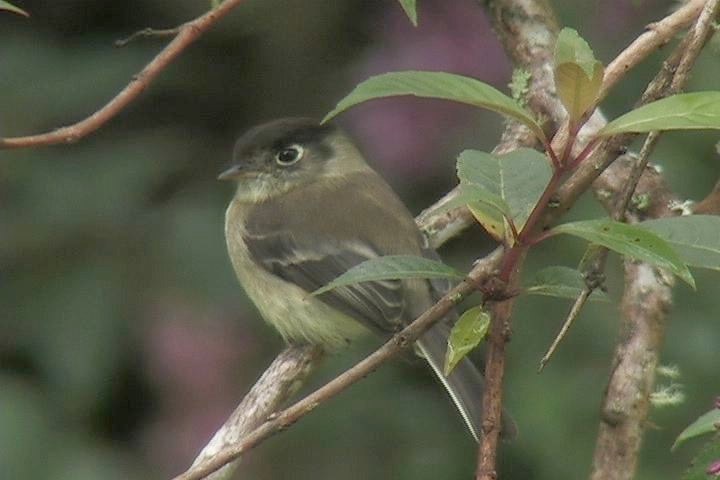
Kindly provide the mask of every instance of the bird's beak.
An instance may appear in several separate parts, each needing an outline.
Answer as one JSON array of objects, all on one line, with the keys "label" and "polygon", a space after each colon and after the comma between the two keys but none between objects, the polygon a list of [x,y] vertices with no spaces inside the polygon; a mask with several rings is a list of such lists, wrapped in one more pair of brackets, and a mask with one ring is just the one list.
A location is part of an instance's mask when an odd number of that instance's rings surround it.
[{"label": "bird's beak", "polygon": [[233,165],[218,175],[217,180],[231,180],[243,176],[244,172],[242,167],[239,165]]}]

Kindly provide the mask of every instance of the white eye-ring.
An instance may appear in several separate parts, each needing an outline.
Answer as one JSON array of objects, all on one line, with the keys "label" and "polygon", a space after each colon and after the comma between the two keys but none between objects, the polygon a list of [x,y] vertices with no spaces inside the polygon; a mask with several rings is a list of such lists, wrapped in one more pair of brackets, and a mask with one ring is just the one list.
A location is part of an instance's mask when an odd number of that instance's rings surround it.
[{"label": "white eye-ring", "polygon": [[276,153],[275,158],[278,165],[283,166],[289,166],[294,164],[302,158],[304,154],[304,148],[296,143],[291,145],[283,148]]}]

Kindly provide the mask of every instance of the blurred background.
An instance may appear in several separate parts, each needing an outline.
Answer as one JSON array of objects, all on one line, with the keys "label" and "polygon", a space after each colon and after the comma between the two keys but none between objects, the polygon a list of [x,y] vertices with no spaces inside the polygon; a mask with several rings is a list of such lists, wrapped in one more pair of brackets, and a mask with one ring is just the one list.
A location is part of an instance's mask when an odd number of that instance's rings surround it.
[{"label": "blurred background", "polygon": [[[260,320],[235,280],[224,248],[223,217],[232,187],[216,181],[238,134],[253,124],[288,115],[322,116],[359,81],[380,72],[407,69],[445,70],[477,77],[505,91],[512,71],[478,2],[470,0],[420,0],[418,29],[411,26],[395,0],[248,0],[182,54],[141,97],[103,128],[75,145],[0,152],[0,479],[163,479],[183,471],[283,346],[277,335]],[[245,457],[236,478],[273,479],[462,479],[472,477],[475,446],[449,402],[423,365],[409,356],[390,364]],[[162,48],[167,39],[140,39],[118,49],[112,43],[144,27],[169,28],[202,14],[210,2],[199,0],[12,0],[33,15],[28,19],[0,12],[0,136],[15,136],[51,130],[87,116],[110,98]],[[609,270],[610,303],[590,305],[545,372],[536,375],[537,362],[555,334],[569,306],[567,301],[543,298],[522,299],[518,305],[506,379],[508,407],[520,427],[520,439],[502,446],[502,479],[582,478],[587,475],[618,321],[617,300],[621,292],[620,262],[615,258]],[[491,150],[504,127],[501,117],[442,102],[404,98],[370,102],[337,119],[356,138],[373,163],[417,214],[455,184],[454,159],[463,148]],[[678,365],[688,400],[680,406],[653,410],[638,479],[674,478],[684,470],[698,445],[685,446],[671,455],[669,449],[675,435],[710,406],[718,392],[717,275],[697,271],[697,293],[680,284],[669,322],[663,363]],[[564,1],[553,2],[563,23],[580,31],[605,63],[674,4],[665,0]],[[703,198],[720,174],[715,136],[706,132],[665,135],[656,156],[674,189],[686,198]],[[633,71],[602,106],[611,117],[630,109],[668,49]],[[580,241],[558,239],[541,246],[529,260],[527,278],[544,265],[576,265],[585,247]],[[478,227],[443,247],[443,258],[462,269],[494,246]],[[306,390],[333,377],[378,344],[371,339],[328,361],[312,377]],[[716,89],[720,70],[717,48],[705,51],[694,74],[690,90]],[[594,199],[584,197],[568,218],[603,215]]]}]

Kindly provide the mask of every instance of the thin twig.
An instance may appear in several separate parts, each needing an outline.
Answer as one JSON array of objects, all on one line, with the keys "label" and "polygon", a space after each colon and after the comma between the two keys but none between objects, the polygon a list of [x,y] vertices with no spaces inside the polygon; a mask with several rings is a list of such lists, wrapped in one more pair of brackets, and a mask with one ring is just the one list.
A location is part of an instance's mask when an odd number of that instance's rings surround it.
[{"label": "thin twig", "polygon": [[569,313],[561,329],[541,360],[538,368],[538,372],[541,372],[554,354],[561,341],[562,341],[579,314],[592,293],[592,291],[589,287],[585,286],[573,304]]},{"label": "thin twig", "polygon": [[195,19],[180,26],[178,35],[149,63],[143,68],[141,72],[134,76],[130,83],[104,106],[85,119],[71,125],[57,129],[51,132],[28,136],[6,138],[0,139],[0,149],[23,148],[75,142],[98,129],[120,112],[131,102],[141,94],[160,73],[194,41],[218,21],[240,4],[244,0],[226,0],[216,8]]},{"label": "thin twig", "polygon": [[697,19],[706,2],[702,0],[689,0],[671,14],[659,21],[650,24],[647,31],[638,37],[611,62],[607,66],[604,73],[603,84],[600,92],[599,99],[604,99],[608,93],[628,71],[636,66],[649,55],[659,48],[665,45],[680,32]]},{"label": "thin twig", "polygon": [[673,93],[677,93],[683,90],[689,79],[690,72],[694,66],[699,55],[716,28],[714,23],[718,16],[718,2],[714,0],[708,0],[698,18],[693,29],[689,34],[690,39],[685,49],[685,52],[678,65],[672,81],[670,89]]},{"label": "thin twig", "polygon": [[178,476],[173,480],[195,480],[200,479],[215,471],[254,447],[265,439],[291,425],[323,403],[334,397],[375,370],[393,356],[410,346],[435,323],[445,316],[449,311],[467,295],[473,292],[483,280],[492,275],[502,255],[502,249],[498,248],[495,252],[479,261],[465,280],[452,289],[433,306],[374,352],[354,366],[322,387],[286,409],[274,415],[237,443],[218,452],[207,460],[192,467],[184,473]]},{"label": "thin twig", "polygon": [[150,27],[134,32],[129,36],[123,39],[116,40],[113,46],[120,48],[125,46],[136,39],[141,37],[146,38],[146,37],[163,38],[176,35],[182,30],[182,26],[166,29],[157,29]]}]

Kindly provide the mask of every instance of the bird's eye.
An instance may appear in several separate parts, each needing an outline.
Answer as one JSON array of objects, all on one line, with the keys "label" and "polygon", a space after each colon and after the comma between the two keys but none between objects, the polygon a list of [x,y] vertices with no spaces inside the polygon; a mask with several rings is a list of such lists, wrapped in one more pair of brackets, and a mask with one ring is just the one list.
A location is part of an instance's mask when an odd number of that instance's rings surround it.
[{"label": "bird's eye", "polygon": [[289,166],[295,163],[301,159],[304,153],[304,149],[299,145],[295,144],[284,148],[277,152],[275,159],[278,164],[282,166]]}]

